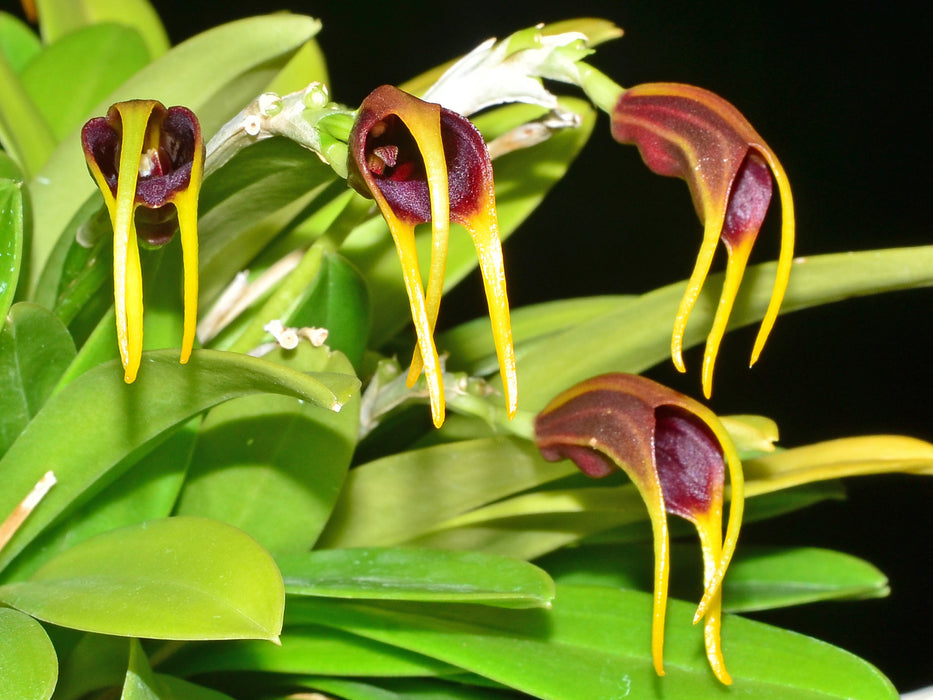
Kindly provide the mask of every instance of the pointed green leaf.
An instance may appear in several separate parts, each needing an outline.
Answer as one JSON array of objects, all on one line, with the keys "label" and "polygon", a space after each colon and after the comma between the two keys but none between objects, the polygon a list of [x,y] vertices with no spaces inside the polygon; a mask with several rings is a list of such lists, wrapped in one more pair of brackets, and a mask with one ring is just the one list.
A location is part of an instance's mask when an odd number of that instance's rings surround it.
[{"label": "pointed green leaf", "polygon": [[187,649],[171,657],[160,667],[167,672],[186,677],[198,674],[222,671],[256,671],[287,674],[311,674],[349,676],[431,676],[456,672],[455,668],[428,656],[415,653],[325,626],[288,624],[281,636],[281,647],[264,642],[236,641],[202,645],[188,653]]},{"label": "pointed green leaf", "polygon": [[[877,568],[862,560],[839,552],[815,548],[777,548],[740,546],[730,566],[724,582],[723,607],[727,612],[744,612],[770,609],[827,600],[875,598],[888,595],[887,578]],[[597,585],[650,591],[653,585],[653,549],[649,542],[619,546],[607,545],[589,545],[561,550],[548,555],[538,562],[560,583]],[[702,564],[700,547],[695,543],[671,545],[671,596],[688,598],[703,588],[700,575]]]},{"label": "pointed green leaf", "polygon": [[[94,106],[131,77],[149,61],[148,53],[140,35],[129,27],[116,24],[101,24],[84,27],[62,37],[47,47],[26,67],[21,76],[23,86],[44,118],[57,142],[63,139],[85,122]],[[73,75],[76,79],[62,79]]]},{"label": "pointed green leaf", "polygon": [[[102,116],[113,102],[141,97],[161,100],[166,105],[184,105],[196,112],[206,136],[213,134],[216,129],[258,94],[298,48],[319,30],[320,22],[309,17],[281,13],[237,21],[211,29],[179,45],[140,71],[96,106],[93,112]],[[66,139],[52,155],[47,164],[30,185],[36,212],[36,231],[41,233],[34,241],[33,284],[38,277],[61,232],[87,199],[95,194],[95,185],[86,172],[86,164],[80,148],[75,148],[75,142]]]},{"label": "pointed green leaf", "polygon": [[506,611],[448,605],[371,604],[308,598],[296,600],[290,608],[290,617],[333,627],[437,658],[540,698],[603,698],[618,697],[700,699],[731,697],[738,693],[761,700],[784,700],[828,698],[898,698],[894,687],[876,668],[849,653],[801,635],[730,616],[723,623],[723,642],[726,662],[734,681],[732,686],[721,685],[710,671],[703,647],[702,628],[692,624],[695,605],[669,601],[665,642],[665,677],[659,678],[653,669],[650,650],[651,594],[598,587],[561,585],[551,610]]},{"label": "pointed green leaf", "polygon": [[274,560],[253,539],[233,527],[208,519],[180,517],[153,521],[105,533],[80,543],[46,563],[27,581],[0,586],[0,601],[55,625],[112,635],[167,639],[278,639],[284,607],[284,587]]},{"label": "pointed green leaf", "polygon": [[311,376],[262,360],[237,354],[203,350],[194,352],[187,365],[180,365],[175,351],[145,352],[139,378],[131,385],[124,384],[119,363],[115,362],[93,368],[70,383],[49,401],[0,462],[5,483],[0,495],[0,513],[9,513],[49,468],[55,470],[59,482],[0,554],[0,567],[5,565],[51,522],[62,515],[82,495],[94,493],[116,477],[116,465],[129,466],[128,455],[143,453],[183,421],[223,401],[253,393],[274,393],[293,396],[336,411],[358,390],[359,380],[346,375],[327,373]]},{"label": "pointed green leaf", "polygon": [[0,12],[0,50],[5,56],[14,72],[19,74],[22,70],[41,50],[41,43],[38,37],[27,24],[15,16],[6,12]]},{"label": "pointed green leaf", "polygon": [[[314,544],[332,511],[347,472],[355,446],[359,419],[358,401],[356,397],[338,413],[322,410],[293,397],[262,395],[239,398],[212,409],[200,431],[188,480],[179,498],[177,513],[215,518],[241,528],[274,554],[305,552]],[[352,368],[343,355],[303,343],[294,351],[277,351],[268,357],[298,372],[331,373],[356,380]]]},{"label": "pointed green leaf", "polygon": [[58,675],[58,662],[55,650],[44,629],[35,619],[16,610],[0,607],[0,697],[19,700],[48,700],[55,688]]},{"label": "pointed green leaf", "polygon": [[[669,356],[672,323],[686,284],[681,282],[654,290],[610,313],[589,320],[551,338],[525,353],[518,363],[518,372],[522,386],[521,409],[539,411],[557,393],[582,380],[609,371],[641,372]],[[795,259],[782,309],[784,313],[858,296],[933,285],[933,245],[815,256]],[[747,269],[730,322],[730,329],[760,320],[770,300],[775,270],[775,263],[765,263]],[[705,338],[718,302],[723,275],[714,275],[708,279],[691,315],[684,342],[685,347],[701,343]]]},{"label": "pointed green leaf", "polygon": [[[318,189],[335,180],[334,172],[312,152],[287,139],[271,138],[257,143],[239,153],[219,170],[206,179],[199,200],[199,263],[202,281],[201,298],[213,299],[237,272],[247,267],[250,262],[315,195]],[[276,216],[283,210],[289,213],[284,222]]]},{"label": "pointed green leaf", "polygon": [[119,686],[125,677],[129,656],[129,645],[126,638],[88,633],[74,633],[80,635],[73,647],[62,657],[58,685],[56,689],[56,700],[75,700],[86,697],[91,691],[108,687]]},{"label": "pointed green leaf", "polygon": [[21,183],[4,177],[0,181],[0,319],[5,319],[13,299],[18,284],[23,244],[23,204]]},{"label": "pointed green leaf", "polygon": [[150,56],[155,59],[168,49],[168,39],[158,15],[147,0],[36,0],[43,36],[48,44],[64,36],[89,25],[110,22],[124,25],[134,28],[144,39]]},{"label": "pointed green leaf", "polygon": [[27,92],[21,80],[4,54],[0,51],[0,145],[18,164],[24,173],[31,175],[36,173],[47,161],[55,147],[56,141],[51,130]]},{"label": "pointed green leaf", "polygon": [[877,435],[832,440],[786,450],[746,461],[746,496],[766,493],[811,482],[860,475],[896,472],[923,474],[933,474],[933,444],[911,437],[891,435]]},{"label": "pointed green leaf", "polygon": [[39,535],[35,542],[11,563],[4,573],[5,580],[24,580],[49,559],[72,546],[93,536],[129,525],[170,516],[186,475],[200,418],[196,417],[174,432],[163,442],[140,458],[138,454],[132,454],[126,459],[132,466],[117,465],[113,471],[121,475],[87,501],[81,500],[76,511],[66,518],[58,520]]},{"label": "pointed green leaf", "polygon": [[[517,356],[521,356],[532,344],[584,321],[616,310],[635,297],[609,296],[600,296],[560,300],[511,309],[511,323],[514,343]],[[439,335],[436,346],[451,355],[447,368],[453,371],[461,370],[476,375],[490,374],[498,371],[498,363],[489,318],[481,317],[460,325]]]},{"label": "pointed green leaf", "polygon": [[406,452],[365,464],[351,470],[334,512],[317,546],[323,548],[384,546],[406,541],[433,528],[438,524],[480,506],[572,473],[575,469],[572,464],[546,462],[528,441],[494,438],[456,443]]},{"label": "pointed green leaf", "polygon": [[465,602],[505,607],[547,607],[555,594],[551,580],[541,569],[523,561],[478,553],[395,548],[380,549],[347,549],[325,550],[277,558],[288,592],[292,595],[364,599]]},{"label": "pointed green leaf", "polygon": [[4,454],[48,399],[63,373],[75,356],[74,344],[67,330],[55,315],[42,307],[26,302],[12,306],[0,331],[0,457]]}]

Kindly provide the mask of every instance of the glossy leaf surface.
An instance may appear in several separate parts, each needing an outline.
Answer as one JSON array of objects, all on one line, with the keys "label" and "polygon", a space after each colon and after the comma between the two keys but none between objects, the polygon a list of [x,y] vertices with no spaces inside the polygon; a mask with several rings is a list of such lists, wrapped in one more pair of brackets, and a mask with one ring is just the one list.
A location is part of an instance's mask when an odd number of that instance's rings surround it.
[{"label": "glossy leaf surface", "polygon": [[281,638],[281,646],[255,641],[235,641],[203,645],[194,653],[182,653],[168,660],[163,669],[177,675],[188,676],[207,672],[242,670],[289,674],[312,674],[346,676],[363,676],[420,677],[454,673],[455,668],[434,658],[326,626],[287,623]]},{"label": "glossy leaf surface", "polygon": [[[220,26],[203,33],[175,47],[140,71],[99,103],[93,110],[95,114],[104,114],[111,104],[143,95],[167,105],[183,105],[197,113],[206,138],[264,88],[267,82],[298,48],[319,30],[320,23],[312,18],[286,14],[277,14],[246,19]],[[31,184],[36,214],[36,231],[43,233],[34,242],[35,267],[32,279],[37,278],[60,233],[83,204],[94,192],[94,182],[87,176],[83,154],[70,143],[63,143],[53,154],[40,174]],[[178,80],[177,75],[184,75],[186,80]]]},{"label": "glossy leaf surface", "polygon": [[27,581],[0,586],[0,601],[56,625],[105,634],[163,639],[277,639],[282,623],[284,591],[280,575],[270,556],[251,537],[228,525],[202,518],[168,518],[112,531],[82,542],[46,563]]},{"label": "glossy leaf surface", "polygon": [[[844,651],[803,636],[730,616],[723,622],[723,638],[734,682],[731,687],[722,686],[712,675],[703,652],[702,630],[691,626],[695,606],[673,601],[669,610],[669,634],[666,646],[666,676],[659,680],[652,667],[649,650],[651,595],[593,586],[560,586],[551,611],[498,611],[446,605],[418,606],[333,602],[317,599],[297,600],[291,610],[293,616],[331,626],[438,658],[526,693],[545,698],[668,697],[706,699],[743,693],[755,698],[779,700],[864,697],[897,699],[896,690],[874,667]],[[471,643],[462,643],[467,634]]]},{"label": "glossy leaf surface", "polygon": [[[146,353],[140,378],[131,386],[123,383],[121,367],[115,362],[96,367],[75,379],[50,400],[0,462],[7,481],[0,498],[0,512],[9,512],[51,466],[57,471],[59,483],[1,553],[0,564],[4,566],[48,524],[63,514],[81,494],[94,493],[117,475],[113,471],[118,464],[127,467],[126,456],[139,452],[180,423],[220,402],[252,393],[276,393],[298,397],[330,409],[347,402],[358,387],[358,379],[346,375],[325,374],[314,377],[272,363],[237,354],[203,350],[195,352],[187,365],[179,365],[175,351]],[[93,413],[83,410],[87,405],[96,407]]]},{"label": "glossy leaf surface", "polygon": [[23,240],[23,201],[20,183],[4,176],[0,181],[0,319],[4,319],[13,299],[17,287],[22,256]]},{"label": "glossy leaf surface", "polygon": [[[95,105],[131,77],[149,61],[148,51],[139,34],[128,27],[115,24],[100,24],[82,28],[64,36],[44,49],[25,69],[21,77],[25,89],[44,118],[57,142],[62,140],[86,121]],[[62,80],[65,75],[81,76],[80,80]]]},{"label": "glossy leaf surface", "polygon": [[0,331],[0,457],[4,454],[51,395],[62,374],[74,358],[75,350],[71,336],[56,316],[42,307],[29,303],[20,303],[12,306]]},{"label": "glossy leaf surface", "polygon": [[[664,360],[669,354],[670,319],[674,317],[683,289],[683,283],[677,283],[650,292],[612,312],[589,320],[551,338],[523,355],[518,368],[523,387],[522,410],[538,411],[558,392],[589,377],[609,371],[640,372]],[[782,307],[784,313],[857,296],[933,285],[933,246],[912,248],[899,248],[798,258],[794,261],[791,279]],[[774,262],[748,268],[730,322],[730,329],[761,320],[769,302],[774,275]],[[710,276],[694,308],[685,335],[684,348],[701,342],[715,312],[722,276]]]},{"label": "glossy leaf surface", "polygon": [[558,464],[545,462],[532,445],[524,441],[495,438],[457,443],[407,452],[359,466],[350,472],[334,513],[317,546],[326,547],[384,546],[406,541],[432,530],[445,521],[487,503],[572,473],[575,469],[570,463]]},{"label": "glossy leaf surface", "polygon": [[456,552],[395,548],[322,550],[277,559],[286,583],[286,592],[292,595],[361,599],[466,602],[513,608],[546,607],[554,596],[553,584],[547,574],[537,567],[522,561],[472,552]]},{"label": "glossy leaf surface", "polygon": [[[846,554],[818,548],[772,548],[740,546],[725,578],[723,593],[723,609],[727,612],[744,612],[777,608],[825,600],[854,599],[882,597],[888,594],[887,577],[869,563]],[[652,551],[646,544],[624,546],[594,545],[562,550],[549,555],[539,562],[561,584],[570,583],[650,590],[652,578]],[[699,588],[701,561],[695,547],[689,544],[673,544],[672,549],[672,596],[689,597]]]},{"label": "glossy leaf surface", "polygon": [[[355,397],[337,414],[292,397],[260,395],[236,399],[212,409],[201,428],[187,481],[178,501],[177,514],[213,517],[241,528],[274,554],[305,552],[313,545],[331,513],[350,464],[358,427],[358,402]],[[352,383],[356,378],[345,356],[304,343],[293,351],[275,351],[274,361],[299,372],[334,374]]]},{"label": "glossy leaf surface", "polygon": [[0,607],[0,697],[19,700],[47,700],[55,689],[58,673],[58,662],[55,650],[43,627],[32,617],[13,609]]},{"label": "glossy leaf surface", "polygon": [[47,42],[52,42],[59,38],[89,25],[112,22],[131,27],[143,37],[151,57],[156,58],[168,49],[168,39],[158,16],[150,3],[146,0],[36,0],[42,27],[43,36]]}]

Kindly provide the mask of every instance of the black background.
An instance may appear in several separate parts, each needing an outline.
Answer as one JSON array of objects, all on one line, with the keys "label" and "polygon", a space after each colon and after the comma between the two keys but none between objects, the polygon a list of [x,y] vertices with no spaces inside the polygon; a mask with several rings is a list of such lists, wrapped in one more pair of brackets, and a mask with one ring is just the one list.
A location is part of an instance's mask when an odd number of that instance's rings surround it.
[{"label": "black background", "polygon": [[[737,106],[776,151],[791,178],[797,207],[798,255],[930,243],[929,165],[931,153],[930,12],[891,2],[799,5],[783,3],[575,0],[444,2],[222,2],[155,0],[174,43],[223,21],[280,8],[315,15],[325,22],[319,40],[329,60],[332,96],[345,104],[357,104],[374,86],[403,80],[462,53],[489,36],[501,36],[537,22],[589,15],[609,18],[627,31],[624,38],[603,46],[591,61],[623,85],[660,80],[694,83],[719,93]],[[763,413],[778,420],[784,446],[847,435],[892,432],[933,439],[929,399],[933,376],[929,363],[931,290],[918,290],[855,300],[781,317],[757,366],[746,369],[755,329],[729,334],[719,359],[712,408],[721,413]],[[650,175],[633,148],[614,144],[604,116],[596,134],[565,180],[505,248],[512,305],[586,294],[641,292],[688,276],[701,231],[683,182]],[[889,575],[893,594],[885,600],[814,605],[756,616],[841,645],[879,665],[902,691],[933,683],[933,609],[930,584],[933,480],[894,475],[849,480],[850,498],[846,503],[829,503],[743,530],[743,541],[833,547],[869,559]],[[484,313],[481,284],[473,277],[446,300],[440,323],[445,325]],[[680,376],[667,363],[651,372],[652,377],[697,396],[700,352],[687,353],[688,375]],[[775,257],[778,216],[771,215],[752,261]]]}]

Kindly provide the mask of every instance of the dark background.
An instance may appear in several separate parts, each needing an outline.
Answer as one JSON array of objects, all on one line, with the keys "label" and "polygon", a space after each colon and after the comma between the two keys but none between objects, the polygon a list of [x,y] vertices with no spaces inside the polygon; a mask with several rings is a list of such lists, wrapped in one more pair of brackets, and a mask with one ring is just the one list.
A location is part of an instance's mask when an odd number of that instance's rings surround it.
[{"label": "dark background", "polygon": [[[623,85],[659,80],[694,83],[719,93],[740,108],[782,160],[793,184],[798,220],[797,255],[932,243],[928,200],[930,148],[930,12],[891,2],[800,5],[784,3],[574,0],[442,2],[271,2],[154,0],[175,42],[223,21],[281,8],[310,14],[324,20],[320,42],[330,62],[332,96],[353,105],[381,83],[396,83],[465,52],[489,36],[501,36],[537,22],[589,15],[609,18],[626,30],[626,37],[601,47],[592,62]],[[729,334],[720,355],[712,407],[718,412],[764,413],[779,421],[784,446],[848,435],[891,432],[933,439],[928,396],[933,384],[929,360],[931,289],[849,301],[780,318],[760,362],[751,371],[746,368],[755,328]],[[567,179],[505,247],[513,305],[577,295],[641,292],[688,276],[701,232],[683,182],[650,175],[633,148],[613,144],[605,117]],[[815,605],[757,616],[838,644],[878,664],[902,691],[933,683],[933,609],[930,586],[933,479],[895,475],[849,480],[849,501],[830,503],[743,530],[743,542],[829,546],[866,558],[890,575],[892,594],[885,600]],[[480,281],[474,277],[445,301],[442,325],[484,313]],[[687,353],[688,375],[680,376],[666,363],[650,375],[692,395],[699,395],[699,350]],[[752,261],[775,257],[778,216],[770,216]]]}]

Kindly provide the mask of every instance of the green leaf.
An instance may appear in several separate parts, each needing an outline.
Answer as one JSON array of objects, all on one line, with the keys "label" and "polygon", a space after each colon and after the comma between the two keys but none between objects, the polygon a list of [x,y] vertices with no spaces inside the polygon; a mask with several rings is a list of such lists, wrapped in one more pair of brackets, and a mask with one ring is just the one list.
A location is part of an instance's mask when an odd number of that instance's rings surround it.
[{"label": "green leaf", "polygon": [[75,511],[67,518],[58,520],[41,533],[30,547],[14,560],[5,571],[4,577],[8,580],[24,580],[49,559],[72,546],[93,536],[129,525],[170,516],[186,475],[200,418],[196,417],[174,432],[164,441],[142,457],[138,454],[132,454],[126,459],[130,466],[117,465],[113,471],[121,475],[87,501],[80,499],[73,505]]},{"label": "green leaf", "polygon": [[324,550],[278,558],[288,594],[292,595],[363,599],[442,601],[483,604],[510,608],[545,607],[551,603],[554,591],[550,578],[539,568],[523,561],[479,553],[397,548]]},{"label": "green leaf", "polygon": [[[205,180],[199,199],[199,264],[202,286],[201,293],[202,299],[211,299],[275,237],[281,233],[284,225],[324,187],[335,179],[334,172],[313,153],[294,142],[283,138],[273,138],[261,141],[241,151],[220,169]],[[276,216],[284,209],[287,215],[283,222]]]},{"label": "green leaf", "polygon": [[103,634],[161,639],[278,639],[284,607],[284,587],[273,559],[252,538],[231,526],[208,519],[181,517],[152,521],[105,533],[80,543],[46,563],[27,581],[0,586],[0,601],[49,623]]},{"label": "green leaf", "polygon": [[120,685],[124,680],[129,658],[129,644],[125,638],[98,634],[72,632],[80,636],[70,652],[62,655],[60,674],[55,696],[56,700],[73,700],[86,697],[93,690]]},{"label": "green leaf", "polygon": [[29,175],[35,174],[47,161],[54,149],[56,141],[51,130],[28,94],[19,77],[4,54],[0,51],[0,145],[19,165],[23,172]]},{"label": "green leaf", "polygon": [[[548,140],[531,148],[513,152],[499,158],[494,162],[497,206],[500,238],[504,241],[526,219],[542,200],[551,187],[561,179],[572,161],[588,139],[595,122],[595,113],[588,103],[568,98],[560,103],[565,108],[582,116],[581,126],[556,133]],[[375,218],[358,229],[340,249],[360,270],[369,283],[373,302],[373,327],[371,331],[371,345],[378,346],[385,342],[410,320],[410,312],[397,256],[386,226],[381,219]],[[476,251],[471,239],[462,227],[452,225],[450,237],[444,290],[449,290],[477,266]],[[542,109],[525,105],[508,105],[476,118],[475,122],[487,140],[542,115]],[[429,259],[430,241],[429,228],[425,227],[418,237],[418,255],[421,260]]]},{"label": "green leaf", "polygon": [[229,696],[219,692],[193,684],[181,679],[166,675],[154,673],[138,640],[130,639],[129,661],[123,685],[121,700],[229,700]]},{"label": "green leaf", "polygon": [[74,344],[67,330],[55,315],[42,307],[29,303],[19,303],[12,307],[0,332],[0,457],[4,454],[47,400],[64,372],[75,356]]},{"label": "green leaf", "polygon": [[677,601],[669,601],[665,645],[665,677],[658,679],[651,665],[651,594],[598,587],[560,585],[551,610],[506,611],[450,605],[373,604],[305,598],[290,604],[290,618],[326,625],[434,657],[539,698],[605,698],[616,697],[705,699],[742,694],[762,700],[783,700],[829,698],[898,698],[894,687],[874,667],[849,653],[801,635],[727,615],[722,632],[726,663],[734,680],[732,687],[720,684],[710,671],[703,647],[702,629],[692,624],[695,606]]},{"label": "green leaf", "polygon": [[[669,356],[673,320],[685,286],[682,282],[654,290],[612,312],[577,325],[528,350],[518,361],[518,375],[522,386],[521,409],[537,413],[556,394],[579,381],[609,371],[641,372]],[[782,308],[784,313],[858,296],[933,285],[933,245],[815,256],[796,259]],[[761,320],[771,296],[776,264],[767,263],[751,267],[746,271],[730,322],[730,329]],[[691,315],[684,342],[685,347],[696,345],[705,339],[718,303],[722,278],[722,274],[710,276]]]},{"label": "green leaf", "polygon": [[0,180],[0,319],[5,319],[17,288],[22,255],[23,239],[23,203],[21,183],[5,178]]},{"label": "green leaf", "polygon": [[311,376],[265,361],[238,354],[196,349],[187,365],[179,365],[176,351],[145,352],[139,377],[131,386],[123,383],[122,368],[115,362],[95,367],[77,378],[49,400],[0,462],[5,481],[0,497],[0,513],[9,513],[51,466],[56,472],[58,483],[0,554],[0,566],[5,566],[52,521],[66,513],[78,497],[98,491],[117,476],[116,466],[129,467],[131,454],[143,454],[179,424],[213,406],[230,399],[254,393],[274,393],[293,396],[326,408],[337,409],[348,401],[360,385],[356,377],[327,373]]},{"label": "green leaf", "polygon": [[429,656],[415,653],[326,626],[288,624],[281,636],[281,647],[264,642],[238,641],[200,645],[195,649],[186,648],[169,658],[159,667],[167,672],[184,677],[200,674],[224,671],[258,671],[271,673],[352,676],[410,676],[419,677],[453,673],[458,670]]},{"label": "green leaf", "polygon": [[55,689],[58,673],[58,662],[53,645],[42,626],[31,617],[16,610],[0,607],[0,696],[14,700],[47,700]]},{"label": "green leaf", "polygon": [[[23,86],[44,118],[57,142],[63,139],[86,121],[95,105],[131,77],[149,61],[148,53],[140,35],[129,27],[116,24],[101,24],[84,27],[62,37],[47,47],[26,67],[21,76]],[[62,79],[73,75],[78,79]]]},{"label": "green leaf", "polygon": [[322,259],[322,268],[307,296],[288,321],[288,325],[296,327],[319,327],[328,329],[327,346],[345,353],[354,367],[360,366],[367,343],[371,315],[370,310],[371,304],[365,280],[354,266],[339,254],[325,252]]},{"label": "green leaf", "polygon": [[147,0],[36,0],[43,36],[47,44],[88,25],[111,22],[131,27],[143,37],[150,56],[155,59],[168,49],[168,38],[157,13]]},{"label": "green leaf", "polygon": [[17,17],[6,12],[0,12],[0,50],[5,56],[10,66],[15,73],[19,74],[22,70],[42,49],[39,38],[28,25]]},{"label": "green leaf", "polygon": [[483,678],[480,685],[466,685],[478,677],[462,674],[452,677],[448,676],[443,679],[423,678],[414,679],[402,678],[384,678],[363,682],[353,679],[310,677],[294,679],[293,683],[304,688],[334,695],[347,700],[516,700],[515,694],[507,689],[499,690]]},{"label": "green leaf", "polygon": [[[433,529],[420,533],[405,542],[410,546],[475,550],[524,559],[532,559],[582,540],[601,542],[644,542],[652,540],[652,530],[642,498],[631,483],[620,486],[602,485],[577,488],[548,488],[504,499],[437,523]],[[811,484],[781,492],[746,500],[744,522],[750,522],[790,512],[828,498],[839,497],[839,484]],[[672,536],[693,536],[694,532],[685,520],[675,519],[668,524]],[[577,483],[586,477],[575,475],[564,484]]]},{"label": "green leaf", "polygon": [[[616,310],[634,297],[612,296],[599,296],[570,299],[565,299],[511,309],[511,323],[514,343],[517,356],[521,356],[532,344],[591,318]],[[488,317],[481,317],[462,324],[438,336],[437,347],[451,354],[447,369],[453,371],[465,371],[474,375],[490,374],[498,371],[498,362]]]},{"label": "green leaf", "polygon": [[[829,550],[813,548],[775,548],[747,546],[740,547],[731,563],[724,582],[723,607],[727,612],[745,612],[770,609],[827,600],[876,598],[888,595],[887,578],[876,567],[852,556]],[[605,545],[587,545],[554,552],[537,562],[561,584],[581,584],[625,588],[649,591],[653,585],[654,552],[650,543],[619,546]],[[701,578],[702,564],[700,546],[695,543],[671,545],[671,596],[689,598],[702,588]]]},{"label": "green leaf", "polygon": [[571,463],[554,463],[545,461],[528,441],[503,438],[494,438],[455,443],[401,453],[359,466],[351,470],[334,512],[317,546],[321,548],[385,546],[407,541],[456,516],[491,502],[567,475],[575,470]]},{"label": "green leaf", "polygon": [[[358,398],[354,399],[338,413],[322,410],[293,397],[262,395],[239,398],[212,409],[202,426],[187,483],[179,498],[177,513],[215,518],[241,528],[274,554],[308,551],[315,542],[328,519],[345,478],[355,448],[359,419]],[[268,357],[296,371],[333,374],[355,380],[353,370],[344,356],[304,343],[294,351],[278,351]]]},{"label": "green leaf", "polygon": [[[162,101],[166,105],[184,105],[197,113],[206,138],[258,93],[299,48],[319,30],[320,22],[309,17],[281,13],[237,21],[211,29],[179,45],[140,71],[96,106],[92,113],[102,115],[115,102],[144,96]],[[78,210],[96,192],[93,180],[87,175],[84,157],[71,140],[67,139],[57,149],[39,174],[30,184],[36,215],[35,231],[41,232],[34,241],[33,285],[38,277],[61,233]]]}]

